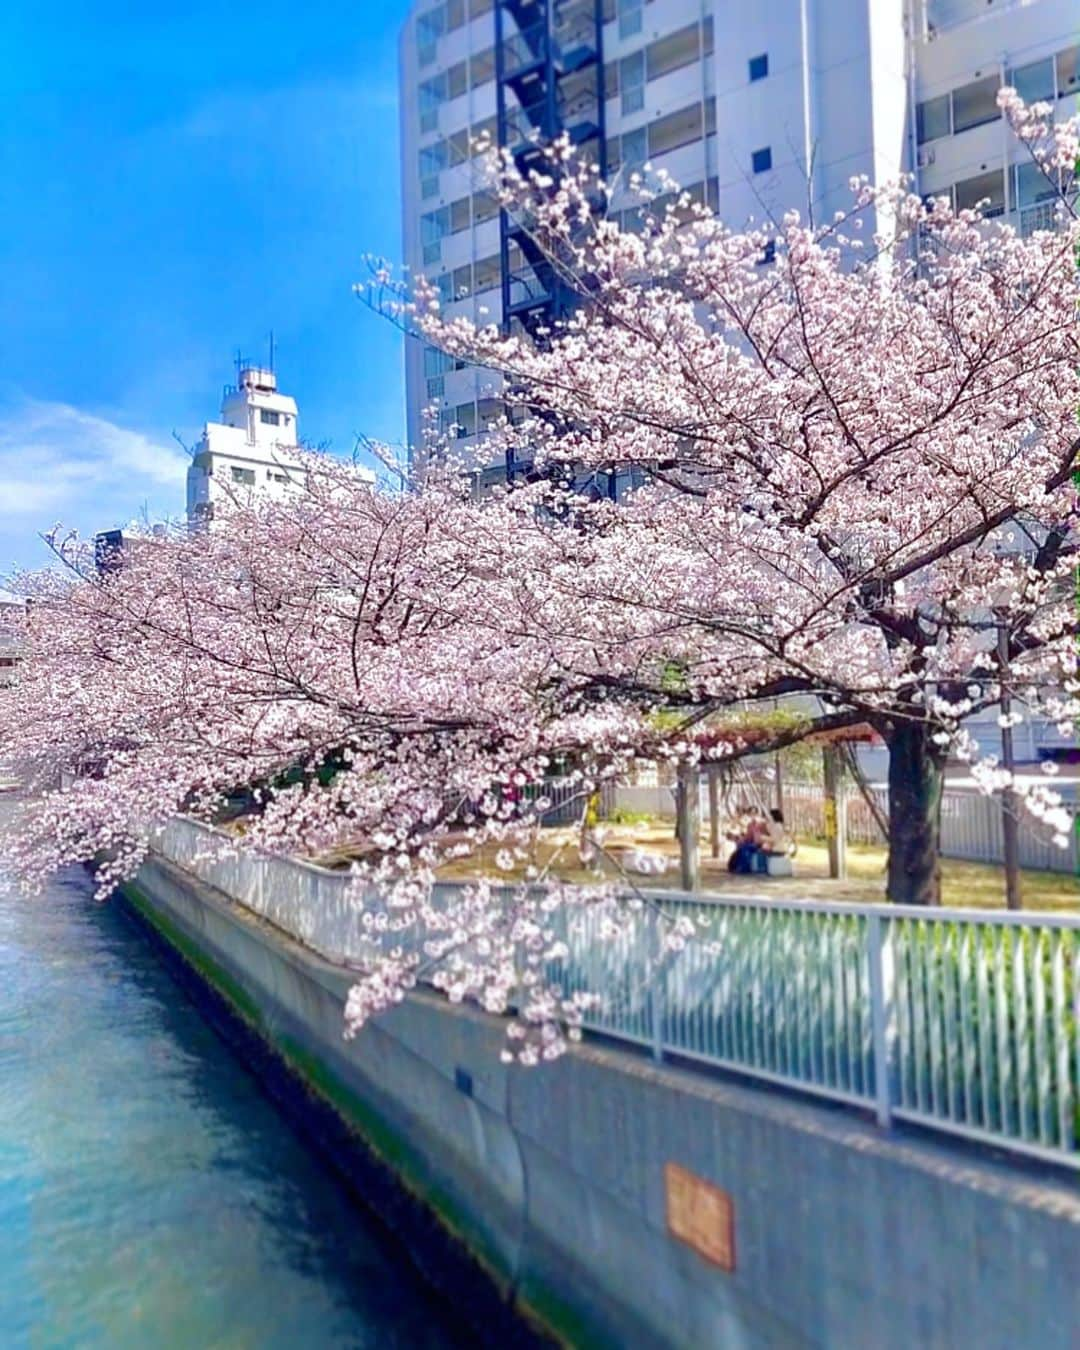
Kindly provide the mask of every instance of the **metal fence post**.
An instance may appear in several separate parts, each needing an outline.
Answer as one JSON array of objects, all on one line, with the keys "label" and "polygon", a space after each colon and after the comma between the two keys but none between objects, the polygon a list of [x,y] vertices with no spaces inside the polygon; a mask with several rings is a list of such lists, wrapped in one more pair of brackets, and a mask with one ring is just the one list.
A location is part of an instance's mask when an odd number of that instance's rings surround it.
[{"label": "metal fence post", "polygon": [[891,921],[886,932],[881,914],[871,913],[867,919],[867,953],[871,1002],[871,1021],[877,1121],[886,1128],[891,1122],[893,1067],[896,1044],[895,969]]},{"label": "metal fence post", "polygon": [[654,908],[651,912],[651,968],[649,974],[649,991],[648,998],[650,1027],[653,1059],[663,1061],[663,1026],[664,1004],[663,990],[661,985],[662,969],[662,944],[661,915]]}]

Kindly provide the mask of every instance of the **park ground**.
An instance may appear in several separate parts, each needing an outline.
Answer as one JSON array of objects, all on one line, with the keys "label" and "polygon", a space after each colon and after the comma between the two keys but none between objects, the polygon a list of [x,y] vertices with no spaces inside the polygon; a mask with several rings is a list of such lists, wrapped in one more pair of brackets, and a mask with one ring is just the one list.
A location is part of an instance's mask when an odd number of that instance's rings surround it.
[{"label": "park ground", "polygon": [[[886,852],[883,846],[848,844],[847,877],[840,881],[829,878],[825,840],[800,838],[792,878],[731,876],[723,859],[711,859],[707,837],[701,841],[702,890],[792,900],[821,900],[872,902],[884,900]],[[673,888],[679,885],[678,848],[671,822],[653,819],[630,824],[605,825],[604,847],[609,857],[599,857],[599,870],[606,876],[618,875],[618,860],[629,849],[636,848],[663,855],[669,865],[662,875],[634,877],[645,888]],[[950,907],[1004,908],[1004,878],[1001,866],[948,859],[942,859],[943,905]],[[1024,908],[1080,912],[1080,877],[1062,873],[1026,870],[1021,874]],[[533,858],[536,867],[549,867],[550,875],[574,881],[596,880],[596,872],[581,866],[578,850],[578,830],[568,828],[541,830]],[[446,880],[465,880],[484,870],[495,874],[494,848],[482,850],[481,855],[447,865],[440,873]],[[524,864],[516,874],[524,876]]]}]

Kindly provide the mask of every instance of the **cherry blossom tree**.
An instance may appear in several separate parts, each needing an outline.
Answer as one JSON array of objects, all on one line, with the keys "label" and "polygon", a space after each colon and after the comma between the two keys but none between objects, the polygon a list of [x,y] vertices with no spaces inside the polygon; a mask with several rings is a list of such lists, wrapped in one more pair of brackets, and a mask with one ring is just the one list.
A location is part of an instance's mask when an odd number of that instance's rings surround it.
[{"label": "cherry blossom tree", "polygon": [[[543,972],[563,948],[558,912],[578,903],[616,922],[628,912],[608,884],[539,890],[546,877],[536,868],[525,886],[498,887],[498,873],[525,869],[535,821],[544,811],[543,779],[556,756],[575,763],[583,800],[602,774],[615,771],[642,736],[641,713],[590,695],[584,655],[564,664],[551,635],[526,622],[533,582],[571,540],[571,532],[511,503],[477,506],[453,482],[420,495],[373,491],[348,466],[314,453],[303,457],[303,484],[288,501],[236,500],[207,532],[166,534],[136,541],[101,569],[78,539],[54,540],[60,566],[19,580],[27,599],[26,659],[15,696],[0,703],[0,756],[16,764],[29,789],[18,830],[6,842],[7,862],[31,889],[60,865],[96,860],[101,896],[135,874],[156,831],[180,811],[211,822],[238,792],[246,805],[241,829],[216,846],[272,856],[319,856],[344,848],[352,858],[353,895],[379,956],[357,978],[347,1015],[354,1027],[422,978],[502,1012],[513,991],[521,1016],[511,1025],[513,1053],[527,1060],[555,1052],[581,1009],[558,994]],[[451,907],[432,890],[439,864],[488,845],[498,846],[494,875],[457,890]],[[504,566],[511,556],[524,563],[528,581]]]},{"label": "cherry blossom tree", "polygon": [[[1013,124],[1064,193],[1060,229],[1023,238],[972,213],[858,182],[851,214],[814,228],[791,216],[770,229],[731,230],[681,196],[629,233],[594,212],[603,187],[556,149],[552,174],[523,180],[504,165],[502,203],[527,218],[548,277],[579,288],[581,306],[557,329],[507,335],[442,313],[434,289],[421,281],[396,314],[451,354],[488,367],[512,409],[489,443],[530,468],[523,481],[479,502],[437,438],[423,492],[375,492],[330,457],[305,454],[300,489],[285,502],[238,498],[209,531],[138,540],[113,567],[98,571],[76,540],[54,540],[60,566],[25,579],[27,659],[0,710],[0,758],[17,763],[34,791],[7,855],[28,886],[67,862],[96,859],[102,895],[137,871],[154,832],[179,811],[211,821],[240,793],[247,813],[222,846],[271,856],[349,851],[355,901],[377,953],[357,976],[346,1017],[354,1028],[421,979],[499,1012],[515,1004],[510,1053],[527,1061],[558,1053],[583,1004],[564,1000],[545,975],[583,912],[603,937],[649,900],[620,883],[566,884],[531,863],[530,842],[553,763],[569,764],[583,798],[641,758],[728,758],[785,744],[814,729],[872,722],[890,745],[890,896],[927,903],[937,899],[938,806],[947,751],[974,756],[962,723],[1009,688],[1017,707],[1073,723],[1076,626],[1073,592],[1078,436],[1077,225],[1069,210],[1066,165],[1076,126],[1057,127],[1009,100]],[[447,859],[496,847],[495,872],[445,896],[434,883]],[[807,715],[765,736],[747,734],[746,709],[787,694],[801,699]],[[619,468],[641,484],[618,504],[591,488]],[[1025,794],[1052,829],[1063,823],[1052,793]],[[989,788],[1002,784],[1000,769],[985,759],[974,766]],[[683,920],[663,927],[666,944],[687,939]],[[526,884],[498,885],[514,869]]]},{"label": "cherry blossom tree", "polygon": [[[1014,708],[1073,725],[1076,617],[1073,596],[1080,370],[1075,189],[1077,122],[1050,124],[1046,106],[1029,109],[1008,89],[1001,100],[1012,125],[1059,193],[1059,228],[1025,237],[972,211],[857,180],[851,211],[815,228],[792,213],[770,227],[735,231],[677,191],[645,211],[640,231],[623,230],[603,212],[607,189],[564,143],[552,148],[544,170],[520,173],[509,155],[495,164],[502,205],[529,234],[533,286],[574,288],[580,302],[571,317],[549,328],[511,333],[445,312],[434,287],[421,280],[407,297],[395,297],[388,272],[377,272],[368,298],[456,359],[489,369],[511,413],[489,438],[488,450],[573,493],[594,477],[632,469],[644,483],[616,512],[590,505],[589,545],[537,598],[537,625],[559,625],[571,613],[614,640],[599,682],[613,698],[673,697],[704,712],[785,693],[809,697],[828,719],[871,722],[890,751],[889,897],[922,904],[937,901],[940,799],[947,753],[977,758],[962,719],[997,702],[1008,683]],[[1060,833],[1068,821],[1051,792],[1028,789],[1026,803]],[[1005,782],[992,758],[974,766],[988,788]]]}]

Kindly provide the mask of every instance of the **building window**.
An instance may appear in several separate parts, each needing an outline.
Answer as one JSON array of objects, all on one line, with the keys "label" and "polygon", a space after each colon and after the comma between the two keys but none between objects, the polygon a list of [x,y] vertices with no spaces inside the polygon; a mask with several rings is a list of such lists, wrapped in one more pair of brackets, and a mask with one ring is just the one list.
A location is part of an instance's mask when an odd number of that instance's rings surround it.
[{"label": "building window", "polygon": [[252,486],[255,484],[255,472],[253,469],[243,468],[235,465],[231,467],[231,478],[234,483],[242,484]]},{"label": "building window", "polygon": [[494,194],[488,191],[482,191],[475,194],[472,200],[473,206],[473,215],[474,223],[479,224],[498,216],[500,209],[499,203]]},{"label": "building window", "polygon": [[476,407],[473,402],[456,406],[454,417],[457,438],[463,438],[474,435],[477,429],[476,414]]},{"label": "building window", "polygon": [[1007,71],[1006,82],[1013,87],[1027,103],[1055,99],[1055,75],[1054,58],[1048,57],[1043,60]]},{"label": "building window", "polygon": [[641,33],[643,25],[643,0],[618,0],[617,9],[619,24],[618,32],[621,39]]},{"label": "building window", "polygon": [[461,198],[452,203],[450,207],[450,234],[456,233],[468,229],[471,222],[471,204],[469,198]]},{"label": "building window", "polygon": [[496,288],[499,284],[501,275],[500,262],[498,255],[494,255],[477,261],[474,268],[474,289],[477,294]]},{"label": "building window", "polygon": [[625,133],[621,139],[620,156],[621,162],[631,171],[641,169],[647,161],[648,155],[648,143],[647,130],[644,126],[633,131]]},{"label": "building window", "polygon": [[264,424],[277,426],[280,425],[281,417],[279,412],[263,408],[265,409],[260,409],[260,421]]},{"label": "building window", "polygon": [[447,153],[447,145],[445,141],[439,141],[433,145],[420,149],[418,157],[420,177],[425,179],[434,177],[437,182],[437,175],[446,167]]},{"label": "building window", "polygon": [[495,63],[494,48],[490,47],[475,54],[470,58],[469,71],[470,86],[475,88],[493,79],[495,72]]},{"label": "building window", "polygon": [[417,17],[417,42],[422,45],[429,45],[435,42],[444,30],[445,14],[442,6],[439,6]]},{"label": "building window", "polygon": [[418,88],[419,104],[422,113],[428,111],[435,111],[446,97],[446,75],[443,73],[421,83]]},{"label": "building window", "polygon": [[999,170],[995,170],[958,182],[955,186],[955,206],[958,211],[979,207],[986,218],[1003,214],[1005,201],[1004,196],[1004,174]]},{"label": "building window", "polygon": [[449,209],[444,206],[435,211],[424,214],[421,218],[421,239],[424,245],[435,244],[449,232]]},{"label": "building window", "polygon": [[453,298],[458,299],[467,298],[472,292],[472,265],[467,263],[453,271]]},{"label": "building window", "polygon": [[1031,160],[1015,166],[1014,198],[1016,203],[1021,209],[1039,203],[1056,200],[1060,193],[1052,178],[1047,176],[1039,165]]},{"label": "building window", "polygon": [[1057,89],[1059,98],[1077,93],[1080,88],[1080,44],[1060,52],[1056,55]]},{"label": "building window", "polygon": [[917,136],[919,144],[924,143],[950,135],[952,130],[951,121],[951,97],[948,94],[917,104]]},{"label": "building window", "polygon": [[641,111],[644,106],[645,60],[644,52],[639,50],[622,59],[619,69],[619,84],[621,91],[621,110],[623,115],[629,115]]},{"label": "building window", "polygon": [[615,97],[619,91],[619,63],[616,59],[605,64],[603,74],[604,97],[609,99]]},{"label": "building window", "polygon": [[447,97],[451,100],[462,95],[466,92],[468,85],[467,65],[465,61],[461,61],[450,68],[447,72]]},{"label": "building window", "polygon": [[771,147],[766,147],[756,150],[752,154],[752,170],[754,174],[757,174],[769,171],[772,167],[772,160]]},{"label": "building window", "polygon": [[418,17],[417,26],[418,62],[422,66],[432,63],[436,59],[438,38],[444,30],[445,16],[444,10],[441,6]]},{"label": "building window", "polygon": [[650,44],[646,50],[647,79],[653,80],[700,60],[700,24],[694,23]]},{"label": "building window", "polygon": [[453,360],[447,354],[436,348],[429,346],[425,346],[423,355],[424,371],[425,376],[429,378],[438,376],[453,368]]},{"label": "building window", "polygon": [[480,430],[484,432],[490,431],[495,424],[504,416],[504,406],[501,400],[493,398],[483,398],[478,401],[477,408],[477,419]]},{"label": "building window", "polygon": [[749,61],[749,79],[751,83],[767,77],[769,70],[767,53],[753,57]]},{"label": "building window", "polygon": [[955,89],[952,94],[954,132],[961,132],[996,120],[1000,115],[997,103],[997,95],[999,87],[999,78],[996,73]]},{"label": "building window", "polygon": [[658,119],[648,126],[649,157],[660,155],[701,139],[703,126],[702,104],[696,103],[688,107]]},{"label": "building window", "polygon": [[[471,140],[474,142],[482,138],[487,138],[493,145],[497,139],[497,115],[492,115],[473,124],[471,131]],[[475,146],[470,145],[471,153],[476,154]]]}]

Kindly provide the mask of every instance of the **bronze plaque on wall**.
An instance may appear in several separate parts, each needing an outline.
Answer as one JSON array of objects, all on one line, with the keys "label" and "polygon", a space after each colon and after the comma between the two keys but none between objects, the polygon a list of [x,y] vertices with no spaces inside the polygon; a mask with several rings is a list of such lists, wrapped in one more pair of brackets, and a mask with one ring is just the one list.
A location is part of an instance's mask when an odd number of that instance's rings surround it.
[{"label": "bronze plaque on wall", "polygon": [[726,1271],[735,1271],[734,1211],[731,1195],[673,1162],[665,1166],[666,1217],[669,1232],[711,1262]]}]

